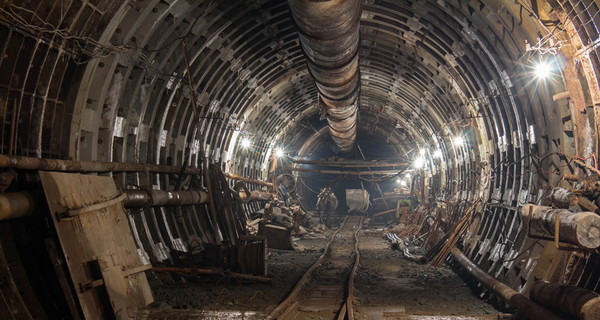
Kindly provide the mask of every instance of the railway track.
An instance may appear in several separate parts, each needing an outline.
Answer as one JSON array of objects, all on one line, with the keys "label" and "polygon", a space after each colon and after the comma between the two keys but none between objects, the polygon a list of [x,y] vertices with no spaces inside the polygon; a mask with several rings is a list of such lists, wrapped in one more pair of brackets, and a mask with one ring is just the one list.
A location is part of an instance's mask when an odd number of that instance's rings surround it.
[{"label": "railway track", "polygon": [[342,225],[333,235],[331,239],[327,244],[323,253],[301,278],[286,299],[275,308],[266,319],[353,319],[353,302],[354,296],[353,291],[354,275],[358,268],[360,256],[358,249],[358,232],[362,226],[362,216],[347,216]]}]

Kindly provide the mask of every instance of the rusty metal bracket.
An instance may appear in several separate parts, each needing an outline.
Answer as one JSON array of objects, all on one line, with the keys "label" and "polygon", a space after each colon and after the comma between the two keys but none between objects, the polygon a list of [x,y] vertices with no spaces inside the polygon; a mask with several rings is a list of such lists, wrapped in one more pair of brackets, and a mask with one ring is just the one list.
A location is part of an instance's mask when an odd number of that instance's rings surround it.
[{"label": "rusty metal bracket", "polygon": [[102,279],[98,279],[85,283],[79,283],[80,292],[82,292],[82,293],[93,289],[104,285],[104,280]]},{"label": "rusty metal bracket", "polygon": [[100,210],[113,205],[120,203],[126,199],[127,195],[123,193],[115,197],[106,201],[102,202],[89,206],[77,209],[69,210],[66,212],[58,214],[61,220],[73,218],[73,217],[92,212]]},{"label": "rusty metal bracket", "polygon": [[574,245],[565,243],[560,241],[559,237],[560,233],[560,214],[557,214],[555,218],[554,240],[554,244],[555,246],[558,250],[571,251],[595,252],[597,252],[597,250],[592,249],[584,248]]},{"label": "rusty metal bracket", "polygon": [[126,270],[124,266],[122,270],[123,272],[123,277],[127,277],[146,271],[150,270],[152,267],[152,265],[151,264],[148,264],[144,265],[127,269]]},{"label": "rusty metal bracket", "polygon": [[17,176],[17,172],[12,169],[8,170],[0,173],[0,192],[5,192],[6,190],[12,183]]},{"label": "rusty metal bracket", "polygon": [[[245,203],[247,203],[249,200],[251,196],[251,194],[250,192],[243,181],[237,181],[235,184],[234,189],[235,193],[234,194],[237,198]],[[243,191],[246,195],[245,199],[241,199],[241,198],[239,195],[239,194],[242,189]]]}]

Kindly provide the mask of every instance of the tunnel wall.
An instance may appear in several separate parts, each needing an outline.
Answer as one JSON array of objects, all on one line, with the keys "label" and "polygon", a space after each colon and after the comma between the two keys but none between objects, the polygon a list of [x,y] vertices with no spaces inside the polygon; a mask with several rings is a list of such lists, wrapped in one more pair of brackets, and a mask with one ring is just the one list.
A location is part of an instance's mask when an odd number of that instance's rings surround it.
[{"label": "tunnel wall", "polygon": [[[524,234],[518,208],[527,202],[544,204],[550,186],[573,186],[563,175],[590,176],[594,170],[575,163],[574,158],[596,168],[600,62],[598,47],[599,7],[592,0],[539,2],[536,9],[516,1],[364,1],[360,32],[361,85],[359,126],[395,146],[398,157],[413,158],[420,147],[429,149],[426,175],[439,182],[429,193],[433,203],[443,202],[459,215],[477,199],[483,200],[475,220],[463,243],[469,257],[490,274],[520,290],[533,279],[544,278],[598,290],[597,254],[561,252],[547,242],[531,239]],[[0,3],[0,115],[2,122],[0,145],[3,154],[83,160],[118,161],[200,166],[204,157],[224,170],[257,179],[266,179],[271,153],[278,147],[310,153],[323,139],[308,139],[322,127],[309,128],[303,120],[318,116],[317,95],[285,1],[121,1],[79,0],[66,3],[59,1],[13,1]],[[174,219],[169,208],[148,209],[130,218],[139,244],[154,259],[168,259],[171,250],[193,250],[191,243],[207,241],[200,225],[209,208],[199,206],[181,209],[184,220]],[[114,173],[118,187],[172,188],[178,176],[141,173]],[[532,75],[532,65],[541,55],[557,57],[559,68],[552,79],[539,83]],[[239,146],[244,136],[253,140],[250,149]],[[260,209],[260,203],[245,207],[247,214]],[[461,135],[467,142],[456,146],[451,141]],[[442,158],[434,158],[431,151],[442,150]]]}]

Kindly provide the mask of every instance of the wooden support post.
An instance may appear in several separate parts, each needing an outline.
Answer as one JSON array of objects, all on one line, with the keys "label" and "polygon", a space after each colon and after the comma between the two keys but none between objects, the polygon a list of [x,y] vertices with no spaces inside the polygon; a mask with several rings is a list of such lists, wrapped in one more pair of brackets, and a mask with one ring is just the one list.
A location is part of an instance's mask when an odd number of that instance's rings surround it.
[{"label": "wooden support post", "polygon": [[372,216],[373,218],[376,217],[387,214],[397,212],[397,209],[390,209],[388,210],[383,211],[373,214]]},{"label": "wooden support post", "polygon": [[565,209],[558,209],[530,204],[526,204],[521,209],[521,215],[528,225],[529,232],[537,232],[540,236],[554,237],[561,241],[578,245],[585,248],[596,248],[600,246],[600,216],[592,212],[581,212],[575,213]]}]

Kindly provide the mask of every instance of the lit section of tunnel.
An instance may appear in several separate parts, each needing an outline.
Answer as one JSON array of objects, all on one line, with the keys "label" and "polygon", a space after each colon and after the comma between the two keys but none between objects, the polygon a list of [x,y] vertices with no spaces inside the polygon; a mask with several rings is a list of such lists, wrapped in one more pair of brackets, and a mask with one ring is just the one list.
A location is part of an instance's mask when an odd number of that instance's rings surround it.
[{"label": "lit section of tunnel", "polygon": [[[247,189],[265,191],[276,176],[297,165],[275,158],[277,149],[288,159],[362,159],[358,148],[381,147],[383,155],[366,154],[364,160],[391,159],[408,164],[381,185],[389,192],[409,173],[418,180],[408,181],[421,204],[440,215],[443,232],[472,208],[477,213],[459,242],[465,255],[488,274],[517,291],[528,293],[536,279],[561,283],[600,292],[597,250],[555,244],[552,236],[542,239],[531,237],[520,213],[526,203],[550,206],[553,187],[561,187],[586,196],[573,210],[598,212],[597,116],[600,100],[599,5],[591,0],[541,1],[363,1],[360,22],[360,92],[358,102],[357,147],[346,153],[338,153],[327,129],[326,114],[300,42],[287,2],[254,0],[240,1],[141,0],[125,1],[78,0],[74,1],[11,1],[0,4],[0,84],[1,150],[3,155],[65,160],[140,163],[206,169],[211,162],[229,175],[228,184],[235,185],[234,175],[249,178]],[[173,251],[196,253],[218,240],[218,226],[207,226],[213,207],[205,204],[182,207],[145,207],[128,217],[141,260],[173,262]],[[39,246],[48,231],[23,244],[17,234],[33,234],[44,225],[44,220],[2,220],[2,243],[9,261],[17,261],[10,278],[25,279],[47,265],[26,265],[37,257],[23,252]],[[113,178],[118,189],[165,190],[210,189],[203,176],[143,171],[101,173]],[[14,288],[25,288],[22,299],[7,301],[1,310],[17,310],[17,315],[67,314],[39,301],[56,291],[41,292],[38,279],[29,284],[14,281]],[[41,189],[35,171],[13,168],[14,161],[8,163],[2,177],[7,193]],[[293,171],[299,196],[309,210],[316,200],[311,190],[323,185],[304,181],[329,177]],[[247,215],[264,207],[266,200],[241,204],[241,210]],[[546,79],[536,75],[535,65],[546,61],[552,70]],[[1,288],[6,298],[11,288]]]}]

